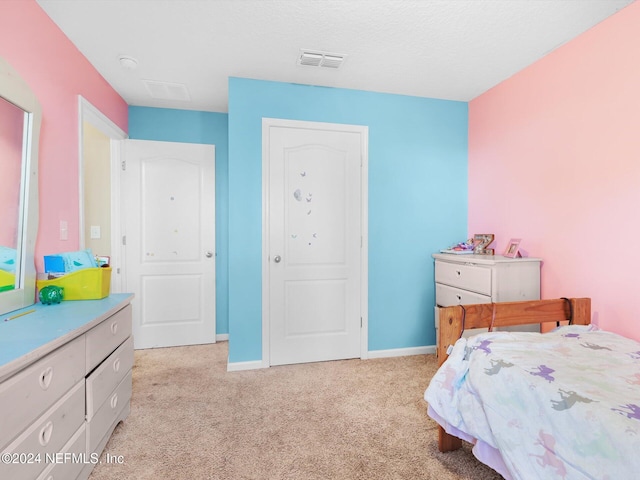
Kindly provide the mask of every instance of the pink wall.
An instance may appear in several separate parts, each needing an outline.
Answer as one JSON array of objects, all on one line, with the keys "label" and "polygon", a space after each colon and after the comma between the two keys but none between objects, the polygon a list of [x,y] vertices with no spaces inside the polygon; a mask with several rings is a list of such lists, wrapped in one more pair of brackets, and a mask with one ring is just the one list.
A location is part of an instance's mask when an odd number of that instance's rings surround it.
[{"label": "pink wall", "polygon": [[593,321],[602,327],[640,340],[638,272],[640,268],[640,226],[638,210],[640,203],[640,43],[637,31],[640,24],[640,1],[631,5],[474,100],[469,104],[469,233],[495,233],[497,250],[501,253],[510,237],[523,238],[522,246],[530,255],[542,258],[542,297],[585,296],[592,298]]},{"label": "pink wall", "polygon": [[[36,255],[38,267],[42,267],[42,255],[54,252],[76,250],[79,244],[78,139],[78,95],[82,95],[123,130],[128,131],[127,104],[113,89],[59,29],[34,0],[2,0],[0,7],[0,54],[22,77],[37,95],[43,110],[39,157],[40,221]],[[69,241],[59,241],[59,220],[67,220],[69,230]]]},{"label": "pink wall", "polygon": [[24,112],[14,105],[4,100],[0,100],[0,246],[17,248],[18,215],[20,199],[20,187],[21,177]]}]

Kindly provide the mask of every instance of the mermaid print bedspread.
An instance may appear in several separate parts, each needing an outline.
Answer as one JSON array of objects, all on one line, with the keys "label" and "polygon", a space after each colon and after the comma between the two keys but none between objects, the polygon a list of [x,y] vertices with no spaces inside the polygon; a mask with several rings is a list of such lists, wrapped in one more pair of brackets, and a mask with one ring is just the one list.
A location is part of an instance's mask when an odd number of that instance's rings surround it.
[{"label": "mermaid print bedspread", "polygon": [[512,479],[589,479],[616,480],[640,478],[640,343],[590,326],[566,326],[546,334],[518,332],[492,332],[458,340],[450,356],[433,378],[425,393],[425,399],[439,420],[497,449]]}]

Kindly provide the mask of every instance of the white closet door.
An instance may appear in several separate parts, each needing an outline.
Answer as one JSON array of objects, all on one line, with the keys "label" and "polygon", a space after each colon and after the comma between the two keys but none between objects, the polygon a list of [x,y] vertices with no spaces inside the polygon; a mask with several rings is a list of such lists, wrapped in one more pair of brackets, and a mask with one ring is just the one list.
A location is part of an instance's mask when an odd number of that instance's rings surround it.
[{"label": "white closet door", "polygon": [[361,357],[361,244],[362,240],[361,193],[362,136],[360,132],[341,131],[319,124],[309,128],[273,127],[269,129],[269,244],[270,364],[274,365]]}]

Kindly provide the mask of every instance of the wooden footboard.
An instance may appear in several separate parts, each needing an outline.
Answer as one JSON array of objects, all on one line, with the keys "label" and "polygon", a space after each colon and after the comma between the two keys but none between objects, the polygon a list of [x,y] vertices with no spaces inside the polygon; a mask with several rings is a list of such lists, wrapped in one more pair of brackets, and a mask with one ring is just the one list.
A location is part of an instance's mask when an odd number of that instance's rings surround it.
[{"label": "wooden footboard", "polygon": [[[436,320],[439,324],[438,335],[438,360],[440,366],[446,360],[448,347],[453,344],[460,338],[463,328],[463,315],[464,317],[464,329],[498,327],[564,321],[573,316],[573,324],[588,325],[591,321],[591,298],[572,298],[568,301],[562,299],[465,305],[464,309],[460,306],[442,307],[438,308],[438,316]],[[439,451],[444,452],[455,450],[461,447],[462,443],[460,439],[445,432],[443,428],[439,426]]]}]

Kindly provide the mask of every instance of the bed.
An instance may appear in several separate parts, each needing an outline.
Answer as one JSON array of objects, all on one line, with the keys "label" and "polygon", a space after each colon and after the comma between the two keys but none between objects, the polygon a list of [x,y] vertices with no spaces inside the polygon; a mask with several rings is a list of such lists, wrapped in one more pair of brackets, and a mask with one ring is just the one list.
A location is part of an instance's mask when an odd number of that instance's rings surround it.
[{"label": "bed", "polygon": [[[458,306],[438,309],[439,323],[438,356],[440,367],[425,392],[429,415],[439,424],[438,450],[445,452],[459,448],[464,440],[473,444],[473,454],[507,479],[606,479],[615,480],[639,478],[640,472],[640,343],[600,329],[590,324],[590,298],[564,299]],[[547,333],[495,331],[461,338],[464,329],[507,326],[560,321],[564,324]]]}]

